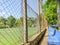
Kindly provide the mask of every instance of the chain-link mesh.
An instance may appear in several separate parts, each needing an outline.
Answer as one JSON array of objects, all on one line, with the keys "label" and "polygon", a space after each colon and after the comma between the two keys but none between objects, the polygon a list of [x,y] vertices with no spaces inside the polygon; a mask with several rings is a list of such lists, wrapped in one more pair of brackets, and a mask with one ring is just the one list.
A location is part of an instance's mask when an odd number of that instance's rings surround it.
[{"label": "chain-link mesh", "polygon": [[18,45],[22,43],[23,41],[23,26],[22,21],[23,23],[22,12],[22,0],[0,0],[0,45]]},{"label": "chain-link mesh", "polygon": [[[23,36],[24,33],[23,28],[23,22],[24,24],[23,19],[23,0],[0,0],[0,45],[17,45],[22,44],[24,39],[23,38],[24,34]],[[28,38],[30,39],[34,34],[38,32],[39,28],[38,30],[38,21],[37,17],[38,19],[37,14],[38,16],[37,12],[38,12],[37,0],[27,0],[27,19],[28,27],[27,25],[28,29]]]},{"label": "chain-link mesh", "polygon": [[35,34],[37,33],[39,29],[38,28],[38,20],[37,7],[37,0],[27,0],[27,17],[28,29],[28,38],[30,38]]}]

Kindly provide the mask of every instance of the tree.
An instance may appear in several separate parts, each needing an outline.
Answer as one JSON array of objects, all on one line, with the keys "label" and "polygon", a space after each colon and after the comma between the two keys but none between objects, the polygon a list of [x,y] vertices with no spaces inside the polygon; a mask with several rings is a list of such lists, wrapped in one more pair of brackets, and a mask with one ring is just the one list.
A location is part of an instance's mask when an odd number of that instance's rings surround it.
[{"label": "tree", "polygon": [[8,27],[13,27],[15,23],[16,20],[12,15],[7,18],[7,24],[10,26]]},{"label": "tree", "polygon": [[0,18],[0,22],[2,25],[6,25],[6,18],[5,18],[1,16]]},{"label": "tree", "polygon": [[36,23],[36,19],[35,19],[32,17],[33,18],[29,17],[28,16],[27,22],[29,23],[27,23],[29,27],[35,27]]},{"label": "tree", "polygon": [[56,5],[56,1],[54,0],[47,0],[45,4],[43,6],[45,16],[47,20],[50,25],[53,24],[57,24],[57,16]]},{"label": "tree", "polygon": [[22,26],[22,22],[21,19],[16,19],[15,24],[15,26]]},{"label": "tree", "polygon": [[24,16],[20,17],[21,24],[23,27],[23,17]]},{"label": "tree", "polygon": [[27,23],[30,28],[32,25],[32,21],[30,17],[27,22],[29,23]]}]

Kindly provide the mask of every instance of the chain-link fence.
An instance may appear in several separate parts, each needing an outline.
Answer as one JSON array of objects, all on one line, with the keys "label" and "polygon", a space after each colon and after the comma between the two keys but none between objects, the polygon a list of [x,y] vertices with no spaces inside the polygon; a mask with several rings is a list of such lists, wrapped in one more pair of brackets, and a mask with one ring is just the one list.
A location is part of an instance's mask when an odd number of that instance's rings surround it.
[{"label": "chain-link fence", "polygon": [[23,20],[22,15],[23,17],[22,12],[22,0],[0,0],[0,45],[18,45],[22,43],[23,41]]},{"label": "chain-link fence", "polygon": [[[24,23],[23,20],[23,15],[24,17],[23,12],[23,0],[0,0],[0,45],[18,45],[23,43],[24,41],[23,42],[24,38],[23,39],[24,35],[24,32],[23,29],[24,31],[23,26],[24,26],[23,23]],[[33,35],[37,33],[39,29],[38,28],[38,15],[37,17],[38,13],[37,15],[38,9],[38,5],[37,7],[38,3],[37,5],[37,0],[27,0],[27,20],[28,34],[28,38],[30,39]]]},{"label": "chain-link fence", "polygon": [[[37,0],[27,0],[27,17],[28,29],[28,38],[31,38],[34,34],[38,32],[39,28],[38,30],[38,18],[37,9],[38,11],[37,6]],[[33,3],[34,3],[34,4],[33,5]]]}]

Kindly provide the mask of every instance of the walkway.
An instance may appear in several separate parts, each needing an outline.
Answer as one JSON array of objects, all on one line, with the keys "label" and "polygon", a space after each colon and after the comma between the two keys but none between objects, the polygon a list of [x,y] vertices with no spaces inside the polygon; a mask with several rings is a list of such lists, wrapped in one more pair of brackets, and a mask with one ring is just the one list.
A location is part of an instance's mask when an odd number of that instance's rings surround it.
[{"label": "walkway", "polygon": [[45,35],[41,42],[40,41],[39,45],[47,45],[47,41],[48,35],[48,31],[46,31]]}]

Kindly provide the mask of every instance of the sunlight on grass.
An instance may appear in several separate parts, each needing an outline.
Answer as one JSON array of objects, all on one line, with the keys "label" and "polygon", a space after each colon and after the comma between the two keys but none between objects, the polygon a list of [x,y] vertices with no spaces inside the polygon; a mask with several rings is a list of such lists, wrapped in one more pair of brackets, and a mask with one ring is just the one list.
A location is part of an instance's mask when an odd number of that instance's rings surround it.
[{"label": "sunlight on grass", "polygon": [[[23,43],[23,35],[24,37],[23,33],[24,33],[22,28],[8,28],[4,29],[0,29],[0,45],[17,45]],[[28,33],[29,38],[33,35],[38,31],[37,28],[29,27],[28,30],[29,30]]]}]

